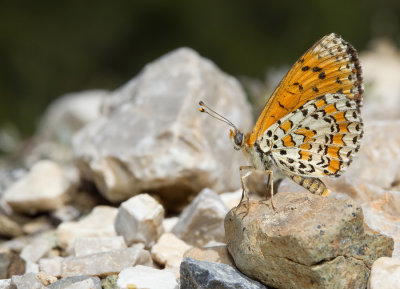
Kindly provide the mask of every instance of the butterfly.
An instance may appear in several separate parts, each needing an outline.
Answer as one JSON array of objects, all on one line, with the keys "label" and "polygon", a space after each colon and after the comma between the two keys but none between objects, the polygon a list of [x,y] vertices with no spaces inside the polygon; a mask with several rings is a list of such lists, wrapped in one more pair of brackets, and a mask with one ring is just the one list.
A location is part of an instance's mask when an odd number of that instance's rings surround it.
[{"label": "butterfly", "polygon": [[[241,131],[230,121],[210,108],[201,101],[199,111],[207,113],[213,117],[225,122],[231,126],[230,135],[235,150],[242,150],[252,166],[242,166],[240,171],[256,169],[265,171],[272,178],[272,166],[276,167],[295,182],[314,194],[327,196],[330,192],[320,177],[338,177],[345,171],[352,161],[360,146],[360,141],[363,135],[363,124],[360,111],[363,93],[362,73],[357,53],[353,46],[334,33],[325,36],[318,41],[298,59],[277,87],[265,105],[252,131],[246,134]],[[244,186],[243,179],[246,175],[241,175],[243,192],[241,202],[246,191]],[[272,182],[268,181],[272,206]]]}]

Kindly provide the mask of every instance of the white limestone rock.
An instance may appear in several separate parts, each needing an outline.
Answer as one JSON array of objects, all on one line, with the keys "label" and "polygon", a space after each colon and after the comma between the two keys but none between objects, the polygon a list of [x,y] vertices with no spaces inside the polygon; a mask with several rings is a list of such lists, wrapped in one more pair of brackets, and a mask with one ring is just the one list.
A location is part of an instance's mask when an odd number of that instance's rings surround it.
[{"label": "white limestone rock", "polygon": [[400,289],[400,259],[391,258],[387,257],[381,257],[374,262],[372,266],[371,271],[370,277],[368,283],[368,289]]},{"label": "white limestone rock", "polygon": [[142,289],[178,289],[178,284],[173,273],[167,270],[160,270],[144,266],[138,266],[127,268],[121,271],[118,276],[117,284],[118,288],[123,289],[129,289],[133,288]]},{"label": "white limestone rock", "polygon": [[181,240],[171,233],[164,233],[160,238],[157,243],[153,246],[151,250],[151,254],[154,260],[160,264],[165,265],[166,268],[179,268],[180,264],[183,259],[184,253],[192,247]]},{"label": "white limestone rock", "polygon": [[150,191],[159,193],[168,208],[175,209],[182,207],[188,197],[196,193],[205,187],[210,187],[218,191],[237,189],[240,185],[238,174],[238,167],[245,162],[243,154],[234,152],[228,134],[228,127],[197,111],[198,100],[203,100],[217,111],[228,118],[239,127],[247,131],[251,127],[252,119],[250,106],[238,81],[234,78],[222,72],[210,61],[201,57],[193,50],[186,48],[180,48],[147,65],[140,74],[108,97],[103,104],[103,115],[75,135],[73,146],[82,171],[86,178],[94,181],[101,192],[110,201],[123,201],[143,191]]},{"label": "white limestone rock", "polygon": [[192,203],[185,208],[181,214],[178,222],[173,229],[172,232],[181,239],[190,245],[199,247],[204,245],[211,241],[221,242],[225,242],[224,219],[228,211],[228,209],[222,201],[216,192],[209,189],[204,189],[199,194],[192,202]]},{"label": "white limestone rock", "polygon": [[45,288],[42,283],[38,280],[35,273],[28,273],[28,274],[17,276],[19,275],[13,275],[11,279],[10,288],[23,289],[43,289]]},{"label": "white limestone rock", "polygon": [[146,248],[152,247],[159,237],[163,232],[162,222],[164,217],[164,208],[153,198],[147,194],[140,194],[122,203],[119,208],[117,216],[115,220],[115,230],[117,234],[123,236],[128,246],[134,243],[144,243]]},{"label": "white limestone rock", "polygon": [[10,288],[11,280],[12,279],[3,279],[1,280],[0,281],[0,289],[8,289]]},{"label": "white limestone rock", "polygon": [[50,275],[53,276],[57,277],[61,277],[62,265],[62,263],[64,259],[63,257],[57,257],[53,258],[43,258],[39,260],[39,271],[41,272],[45,272]]},{"label": "white limestone rock", "polygon": [[150,266],[153,264],[150,253],[146,250],[134,248],[128,248],[126,249],[110,251],[84,256],[78,257],[68,257],[63,260],[61,266],[61,276],[65,277],[70,276],[82,275],[99,276],[103,276],[118,273],[125,268],[136,265],[143,265]]},{"label": "white limestone rock", "polygon": [[63,206],[68,197],[68,192],[74,188],[73,183],[63,168],[54,162],[47,160],[37,162],[28,174],[24,176],[11,186],[7,190],[4,195],[4,201],[11,207],[13,211],[28,214],[34,214],[40,212],[53,211]]},{"label": "white limestone rock", "polygon": [[91,213],[84,218],[76,222],[65,222],[59,225],[57,229],[57,236],[59,244],[62,248],[68,252],[72,253],[73,247],[75,240],[79,237],[113,236],[116,236],[114,225],[114,221],[117,214],[118,209],[113,207],[105,206],[98,206],[93,209]]},{"label": "white limestone rock", "polygon": [[75,256],[77,257],[89,255],[97,253],[105,252],[109,251],[116,250],[126,249],[127,247],[124,240],[122,236],[118,236],[110,237],[103,236],[99,237],[85,237],[77,238],[75,242],[74,248]]}]

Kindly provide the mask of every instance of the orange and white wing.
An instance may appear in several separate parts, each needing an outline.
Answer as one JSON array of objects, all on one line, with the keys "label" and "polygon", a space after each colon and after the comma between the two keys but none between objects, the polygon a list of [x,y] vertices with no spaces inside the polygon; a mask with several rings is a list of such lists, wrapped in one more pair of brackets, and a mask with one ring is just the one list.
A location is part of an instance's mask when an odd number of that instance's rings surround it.
[{"label": "orange and white wing", "polygon": [[339,35],[332,33],[322,38],[309,49],[293,66],[278,86],[266,104],[253,129],[247,140],[249,146],[254,145],[257,141],[272,124],[311,100],[319,96],[331,93],[340,93],[346,95],[347,99],[354,100],[359,110],[361,105],[363,89],[362,85],[361,70],[356,50],[348,43],[342,39]]}]

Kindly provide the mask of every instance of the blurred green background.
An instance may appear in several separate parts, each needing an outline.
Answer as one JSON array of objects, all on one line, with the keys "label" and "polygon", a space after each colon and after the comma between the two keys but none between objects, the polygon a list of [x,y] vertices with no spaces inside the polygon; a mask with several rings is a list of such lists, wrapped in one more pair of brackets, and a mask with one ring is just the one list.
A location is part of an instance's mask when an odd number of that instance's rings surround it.
[{"label": "blurred green background", "polygon": [[12,123],[24,137],[32,134],[39,119],[48,104],[55,98],[65,93],[90,89],[115,89],[136,75],[145,64],[178,47],[187,46],[196,50],[202,55],[212,60],[222,69],[232,75],[263,78],[268,68],[291,64],[318,39],[327,33],[336,32],[360,50],[367,49],[371,40],[380,37],[389,37],[398,45],[400,41],[400,0],[336,1],[234,1],[230,0],[178,1],[149,0],[143,1],[38,1],[0,1],[0,128]]}]

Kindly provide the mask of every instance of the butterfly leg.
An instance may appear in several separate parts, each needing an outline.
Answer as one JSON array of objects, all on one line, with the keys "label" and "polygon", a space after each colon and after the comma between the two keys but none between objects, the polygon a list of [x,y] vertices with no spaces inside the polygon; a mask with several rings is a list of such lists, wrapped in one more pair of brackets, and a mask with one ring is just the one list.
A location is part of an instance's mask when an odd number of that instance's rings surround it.
[{"label": "butterfly leg", "polygon": [[273,193],[274,195],[273,188],[273,171],[271,170],[267,170],[264,172],[268,175],[269,179],[268,180],[268,184],[266,190],[266,199],[268,195],[268,191],[270,192],[271,196],[271,205],[273,209],[273,210],[277,210],[276,209],[273,203]]},{"label": "butterfly leg", "polygon": [[239,170],[240,172],[241,183],[242,189],[242,194],[241,199],[239,203],[236,207],[237,209],[242,202],[245,196],[246,196],[247,208],[247,210],[245,214],[242,218],[246,217],[249,212],[249,198],[248,193],[245,186],[244,179],[248,177],[251,173],[251,172],[255,170],[255,168],[251,166],[240,166]]},{"label": "butterfly leg", "polygon": [[296,175],[289,175],[290,178],[295,182],[305,188],[312,193],[317,195],[328,196],[329,196],[330,192],[327,188],[326,186],[320,179],[316,178],[308,177],[304,177]]}]

